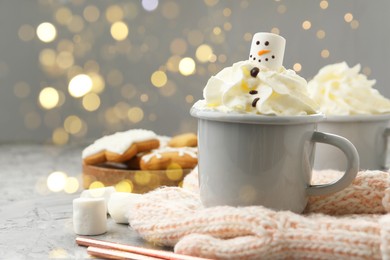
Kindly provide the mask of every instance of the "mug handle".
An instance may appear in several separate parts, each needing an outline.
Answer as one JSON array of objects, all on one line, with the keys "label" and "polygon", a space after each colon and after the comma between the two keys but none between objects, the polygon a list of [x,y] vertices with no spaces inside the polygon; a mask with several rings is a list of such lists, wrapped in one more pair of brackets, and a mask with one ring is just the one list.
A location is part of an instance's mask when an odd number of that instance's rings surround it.
[{"label": "mug handle", "polygon": [[385,140],[384,140],[386,145],[385,146],[385,159],[383,163],[383,165],[381,165],[382,169],[387,169],[387,164],[386,166],[387,160],[387,153],[388,137],[390,137],[390,127],[386,127],[383,136]]},{"label": "mug handle", "polygon": [[[346,155],[347,163],[347,168],[343,176],[338,180],[332,183],[327,184],[315,185],[309,185],[306,189],[307,195],[312,196],[325,195],[333,193],[341,190],[347,187],[355,178],[357,174],[359,167],[359,156],[357,150],[351,142],[345,138],[337,135],[326,133],[318,132],[314,132],[311,140],[314,142],[323,143],[327,144],[332,145],[338,148]],[[389,132],[390,135],[390,129]]]}]

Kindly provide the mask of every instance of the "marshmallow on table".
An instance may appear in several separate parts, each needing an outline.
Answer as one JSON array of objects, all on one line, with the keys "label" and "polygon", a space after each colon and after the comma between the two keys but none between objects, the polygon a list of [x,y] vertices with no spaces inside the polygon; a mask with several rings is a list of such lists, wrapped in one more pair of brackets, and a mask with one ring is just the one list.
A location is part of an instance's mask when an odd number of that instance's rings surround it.
[{"label": "marshmallow on table", "polygon": [[108,211],[110,215],[114,220],[116,223],[127,224],[128,224],[128,213],[131,209],[135,202],[139,201],[141,199],[141,195],[139,194],[130,193],[124,192],[117,192],[113,194],[112,195],[108,203]]},{"label": "marshmallow on table", "polygon": [[78,198],[73,200],[73,222],[74,232],[79,235],[97,235],[105,233],[107,230],[107,210],[105,200],[102,198]]},{"label": "marshmallow on table", "polygon": [[276,70],[280,68],[283,64],[284,53],[286,40],[282,37],[276,34],[270,33],[266,33],[260,32],[262,33],[256,33],[253,37],[249,56],[249,60],[257,62],[260,65],[268,68],[272,70]]},{"label": "marshmallow on table", "polygon": [[112,194],[116,192],[115,188],[111,186],[107,187],[93,189],[85,190],[81,193],[80,197],[83,198],[102,198],[105,200],[106,208],[108,208],[107,205],[110,198]]}]

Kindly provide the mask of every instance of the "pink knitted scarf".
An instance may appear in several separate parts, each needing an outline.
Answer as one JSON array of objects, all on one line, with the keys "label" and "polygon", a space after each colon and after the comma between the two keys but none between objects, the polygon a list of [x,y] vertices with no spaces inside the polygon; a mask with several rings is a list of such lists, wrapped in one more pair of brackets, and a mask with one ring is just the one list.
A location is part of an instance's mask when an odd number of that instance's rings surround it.
[{"label": "pink knitted scarf", "polygon": [[[389,173],[380,171],[368,171],[360,172],[351,186],[337,193],[327,196],[311,197],[304,214],[297,214],[287,211],[274,211],[260,206],[244,207],[232,207],[224,206],[208,208],[204,208],[199,200],[197,177],[197,173],[195,169],[184,181],[183,188],[169,187],[158,189],[143,195],[139,201],[135,202],[132,209],[129,213],[129,223],[143,238],[151,242],[168,246],[174,246],[174,251],[178,253],[216,259],[390,259],[390,213],[390,202]],[[313,184],[326,183],[341,176],[342,172],[330,171],[322,171],[313,173]]]}]

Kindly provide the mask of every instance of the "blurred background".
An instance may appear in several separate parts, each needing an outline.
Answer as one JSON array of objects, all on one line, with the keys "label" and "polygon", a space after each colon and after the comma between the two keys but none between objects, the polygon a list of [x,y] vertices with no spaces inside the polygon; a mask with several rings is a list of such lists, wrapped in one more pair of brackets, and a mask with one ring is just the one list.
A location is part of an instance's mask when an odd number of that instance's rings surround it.
[{"label": "blurred background", "polygon": [[364,74],[377,81],[376,87],[383,95],[390,97],[388,78],[390,63],[390,36],[388,30],[390,22],[390,2],[385,0],[370,1],[302,0],[289,1],[277,0],[258,1],[240,0],[209,0],[187,1],[159,0],[126,1],[102,0],[1,0],[0,5],[0,138],[1,143],[24,142],[53,143],[59,145],[78,142],[88,142],[107,134],[134,128],[142,128],[152,130],[161,135],[171,135],[196,130],[196,120],[189,115],[189,110],[194,102],[202,97],[202,90],[210,76],[237,61],[247,59],[253,33],[261,31],[274,32],[287,38],[284,66],[294,70],[307,79],[313,77],[323,65],[345,61],[351,66],[360,63]]}]

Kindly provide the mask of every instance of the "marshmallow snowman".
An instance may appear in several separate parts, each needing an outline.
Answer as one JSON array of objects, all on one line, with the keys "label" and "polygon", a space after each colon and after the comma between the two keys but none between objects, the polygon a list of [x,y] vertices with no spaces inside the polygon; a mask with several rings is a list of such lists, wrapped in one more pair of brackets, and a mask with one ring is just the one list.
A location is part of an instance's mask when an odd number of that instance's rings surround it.
[{"label": "marshmallow snowman", "polygon": [[280,68],[283,64],[284,53],[286,40],[282,37],[276,34],[270,33],[266,33],[262,32],[260,33],[256,33],[253,37],[250,51],[249,60],[257,62],[260,65],[268,68],[272,70],[276,70]]}]

